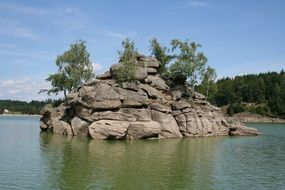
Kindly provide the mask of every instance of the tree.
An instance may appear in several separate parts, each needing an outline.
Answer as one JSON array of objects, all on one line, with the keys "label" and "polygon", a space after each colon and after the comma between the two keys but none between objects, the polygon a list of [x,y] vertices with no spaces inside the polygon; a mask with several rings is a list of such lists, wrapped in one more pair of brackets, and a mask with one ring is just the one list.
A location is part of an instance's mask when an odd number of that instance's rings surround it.
[{"label": "tree", "polygon": [[119,58],[120,65],[116,73],[116,79],[119,83],[126,82],[132,82],[136,79],[135,75],[137,67],[135,63],[136,63],[136,60],[139,54],[136,48],[135,47],[134,42],[127,38],[128,39],[126,39],[122,41],[122,46],[123,50],[119,51],[118,50]]},{"label": "tree", "polygon": [[216,80],[217,76],[215,69],[208,66],[206,69],[206,70],[203,75],[203,78],[202,85],[205,85],[206,87],[206,99],[208,98],[210,85],[212,83]]},{"label": "tree", "polygon": [[47,92],[47,94],[57,94],[63,91],[65,99],[66,101],[66,96],[67,92],[72,92],[76,89],[82,84],[93,77],[94,77],[93,69],[92,64],[90,59],[90,55],[87,51],[86,44],[85,46],[86,41],[79,40],[79,41],[71,45],[69,50],[58,56],[55,62],[58,67],[58,72],[54,74],[50,74],[46,80],[51,82],[52,88],[48,90],[44,89],[39,92]]},{"label": "tree", "polygon": [[167,66],[170,62],[172,58],[172,56],[166,53],[169,52],[169,51],[167,47],[161,45],[156,38],[154,38],[150,40],[150,47],[151,55],[155,57],[160,63],[159,67],[157,69],[158,73],[164,78],[166,77],[168,70]]},{"label": "tree", "polygon": [[183,42],[177,39],[175,39],[171,41],[174,63],[170,66],[169,71],[170,69],[170,76],[175,83],[184,83],[188,82],[194,89],[194,85],[197,84],[199,77],[203,72],[204,71],[207,60],[206,56],[202,53],[201,52],[197,52],[197,49],[202,46],[201,45],[194,42],[190,42],[188,39]]}]

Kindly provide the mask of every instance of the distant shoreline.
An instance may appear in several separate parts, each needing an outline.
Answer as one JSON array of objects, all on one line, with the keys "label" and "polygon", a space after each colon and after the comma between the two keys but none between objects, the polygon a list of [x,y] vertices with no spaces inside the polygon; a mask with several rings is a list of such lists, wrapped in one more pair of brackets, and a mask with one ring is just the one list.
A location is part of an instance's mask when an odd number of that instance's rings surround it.
[{"label": "distant shoreline", "polygon": [[39,114],[0,114],[0,117],[7,116],[42,116]]},{"label": "distant shoreline", "polygon": [[229,123],[230,122],[235,122],[237,121],[245,123],[266,123],[279,124],[283,124],[285,123],[285,119],[276,118],[265,116],[260,115],[256,114],[252,114],[247,112],[243,112],[241,113],[235,114],[234,116],[230,117],[226,117]]}]

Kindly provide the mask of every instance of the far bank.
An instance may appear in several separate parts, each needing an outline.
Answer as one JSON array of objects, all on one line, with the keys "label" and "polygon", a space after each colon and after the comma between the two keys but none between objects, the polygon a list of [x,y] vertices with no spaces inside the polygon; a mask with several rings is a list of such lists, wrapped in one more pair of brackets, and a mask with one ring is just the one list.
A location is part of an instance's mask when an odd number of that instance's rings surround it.
[{"label": "far bank", "polygon": [[228,122],[234,122],[251,123],[285,123],[285,119],[275,118],[261,115],[257,114],[253,114],[248,112],[242,112],[240,113],[235,114],[232,116],[228,116],[227,118]]}]

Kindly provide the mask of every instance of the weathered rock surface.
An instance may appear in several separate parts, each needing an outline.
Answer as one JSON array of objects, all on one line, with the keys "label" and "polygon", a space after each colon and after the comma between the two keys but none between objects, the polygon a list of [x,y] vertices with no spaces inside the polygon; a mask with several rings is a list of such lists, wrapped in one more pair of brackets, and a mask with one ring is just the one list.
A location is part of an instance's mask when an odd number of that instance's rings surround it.
[{"label": "weathered rock surface", "polygon": [[182,137],[182,135],[179,130],[179,128],[176,121],[172,115],[170,114],[163,113],[155,110],[152,110],[152,119],[160,123],[161,127],[160,137],[168,138],[181,137]]},{"label": "weathered rock surface", "polygon": [[96,78],[99,79],[103,80],[107,79],[111,79],[112,77],[111,72],[109,71],[107,71],[103,74],[97,75]]},{"label": "weathered rock surface", "polygon": [[97,139],[101,139],[99,140],[106,139],[124,139],[126,135],[127,130],[129,126],[129,122],[121,121],[105,120],[101,120],[93,123],[89,126],[89,133],[92,138]]},{"label": "weathered rock surface", "polygon": [[160,125],[158,122],[152,121],[148,121],[150,122],[135,122],[131,123],[128,129],[127,134],[127,138],[130,139],[137,139],[148,138],[159,137],[159,136],[161,129]]},{"label": "weathered rock surface", "polygon": [[131,91],[133,90],[128,90],[120,88],[116,88],[117,93],[118,92],[120,100],[122,101],[122,106],[120,107],[143,107],[148,105],[149,104],[149,100],[147,95],[144,91],[140,90],[137,92]]},{"label": "weathered rock surface", "polygon": [[86,122],[75,116],[71,121],[71,124],[73,135],[88,136],[88,128],[89,124]]},{"label": "weathered rock surface", "polygon": [[245,127],[242,123],[238,122],[235,123],[234,122],[230,128],[230,130],[229,135],[232,136],[250,136],[261,135],[261,134],[257,129],[249,127]]},{"label": "weathered rock surface", "polygon": [[142,121],[147,122],[152,120],[151,117],[151,110],[143,108],[142,109],[128,108],[122,108],[118,111],[121,112],[122,112],[126,114],[133,115],[137,121]]},{"label": "weathered rock surface", "polygon": [[169,90],[169,86],[167,85],[165,81],[158,76],[154,76],[150,75],[145,79],[145,82],[150,84],[153,87],[159,90],[165,90],[165,91]]},{"label": "weathered rock surface", "polygon": [[139,56],[137,61],[137,65],[140,67],[147,68],[155,68],[159,67],[160,64],[155,58],[151,57],[143,56],[144,55],[140,56]]},{"label": "weathered rock surface", "polygon": [[70,125],[66,122],[61,120],[53,119],[52,118],[51,125],[50,123],[53,133],[64,135],[73,135],[72,129]]},{"label": "weathered rock surface", "polygon": [[163,94],[158,90],[146,84],[139,84],[138,87],[147,93],[147,95],[151,98],[157,99],[161,99],[163,98]]},{"label": "weathered rock surface", "polygon": [[198,137],[209,136],[232,135],[236,136],[245,135],[255,135],[260,134],[256,129],[245,127],[242,123],[236,124],[229,124],[225,119],[220,109],[212,105],[205,100],[205,96],[196,92],[190,87],[186,85],[173,86],[172,84],[168,84],[156,73],[160,63],[152,57],[139,56],[134,64],[137,64],[136,77],[136,81],[119,84],[114,80],[117,71],[123,64],[115,64],[111,66],[110,70],[85,83],[75,92],[67,96],[67,105],[63,104],[57,107],[46,105],[41,111],[40,127],[42,131],[57,133],[63,135],[86,136],[96,139],[129,139],[162,138]]}]

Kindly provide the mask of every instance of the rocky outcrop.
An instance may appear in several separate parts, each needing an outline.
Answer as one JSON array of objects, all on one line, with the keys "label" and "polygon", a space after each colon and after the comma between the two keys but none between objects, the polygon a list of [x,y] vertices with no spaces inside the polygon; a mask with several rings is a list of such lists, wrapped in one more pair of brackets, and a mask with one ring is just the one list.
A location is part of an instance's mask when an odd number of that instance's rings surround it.
[{"label": "rocky outcrop", "polygon": [[137,64],[136,77],[136,81],[119,84],[113,78],[117,76],[116,71],[122,66],[120,63],[111,66],[110,70],[92,80],[85,83],[75,92],[67,96],[67,101],[68,105],[62,104],[55,108],[48,105],[41,110],[42,117],[40,121],[40,130],[65,135],[84,136],[88,136],[94,139],[130,139],[163,138],[198,137],[209,136],[240,135],[255,135],[260,134],[256,129],[248,128],[241,124],[235,125],[229,124],[225,119],[220,109],[205,101],[205,96],[196,92],[187,85],[181,85],[170,88],[167,84],[157,73],[158,61],[152,57],[138,56],[135,64]]},{"label": "rocky outcrop", "polygon": [[250,136],[261,135],[261,134],[257,129],[249,127],[245,127],[241,122],[237,122],[231,125],[230,130],[229,135],[232,136]]}]

